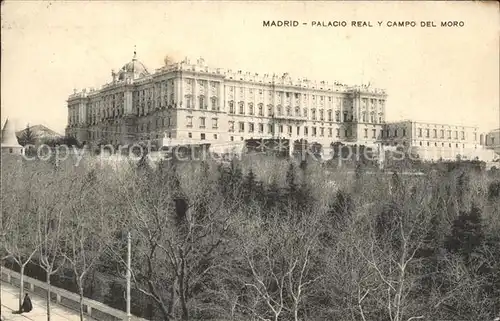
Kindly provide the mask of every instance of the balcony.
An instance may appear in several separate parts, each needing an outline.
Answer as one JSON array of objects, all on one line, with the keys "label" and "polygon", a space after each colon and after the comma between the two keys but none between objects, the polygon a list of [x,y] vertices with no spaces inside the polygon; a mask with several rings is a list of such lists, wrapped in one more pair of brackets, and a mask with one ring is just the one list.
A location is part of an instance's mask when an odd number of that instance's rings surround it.
[{"label": "balcony", "polygon": [[288,121],[300,122],[304,122],[308,120],[307,119],[306,117],[290,115],[271,115],[271,117],[277,120]]}]

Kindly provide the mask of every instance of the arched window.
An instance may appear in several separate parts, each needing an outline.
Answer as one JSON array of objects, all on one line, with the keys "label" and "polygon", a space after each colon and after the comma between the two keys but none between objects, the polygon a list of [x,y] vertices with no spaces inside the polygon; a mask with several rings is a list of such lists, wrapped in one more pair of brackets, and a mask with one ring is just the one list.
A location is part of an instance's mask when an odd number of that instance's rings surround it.
[{"label": "arched window", "polygon": [[295,116],[300,116],[300,109],[301,108],[297,107],[295,109]]}]

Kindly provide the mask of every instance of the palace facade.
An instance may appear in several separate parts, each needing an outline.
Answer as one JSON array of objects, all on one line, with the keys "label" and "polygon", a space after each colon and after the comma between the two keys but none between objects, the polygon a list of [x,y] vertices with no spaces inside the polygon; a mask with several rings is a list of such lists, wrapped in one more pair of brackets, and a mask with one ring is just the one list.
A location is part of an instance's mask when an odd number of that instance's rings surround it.
[{"label": "palace facade", "polygon": [[348,86],[340,83],[318,82],[305,79],[292,79],[287,73],[280,76],[210,68],[201,57],[194,64],[188,59],[175,63],[167,64],[151,73],[137,58],[134,52],[134,58],[117,72],[111,71],[112,81],[98,90],[92,89],[73,93],[68,99],[68,123],[66,134],[90,145],[104,144],[128,145],[149,139],[161,146],[180,143],[210,143],[214,145],[241,141],[252,138],[277,138],[304,139],[326,145],[336,141],[366,144],[373,144],[379,139],[385,119],[385,105],[387,97],[385,91],[364,86]]},{"label": "palace facade", "polygon": [[[211,143],[211,148],[241,146],[245,139],[272,138],[303,139],[321,144],[328,154],[330,143],[359,144],[370,146],[405,146],[423,159],[429,160],[467,158],[489,159],[494,156],[491,150],[499,146],[498,131],[485,136],[478,133],[477,127],[425,123],[410,121],[386,122],[386,105],[387,95],[384,90],[363,86],[350,86],[336,82],[316,81],[305,79],[293,79],[286,73],[280,76],[228,70],[209,67],[202,58],[192,62],[188,59],[175,63],[166,62],[164,66],[151,72],[139,61],[134,53],[133,59],[116,72],[111,71],[111,81],[98,89],[76,91],[67,99],[68,123],[65,134],[91,146],[101,145],[128,146],[144,141],[152,141],[157,147],[184,144]],[[491,149],[486,150],[485,142]]]}]

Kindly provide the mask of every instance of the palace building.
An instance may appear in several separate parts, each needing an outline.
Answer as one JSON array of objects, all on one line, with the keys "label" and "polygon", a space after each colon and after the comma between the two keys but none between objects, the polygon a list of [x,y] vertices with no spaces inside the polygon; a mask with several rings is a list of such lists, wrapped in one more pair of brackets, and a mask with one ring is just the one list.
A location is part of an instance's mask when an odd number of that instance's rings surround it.
[{"label": "palace building", "polygon": [[117,72],[111,71],[112,80],[99,90],[91,89],[73,93],[68,99],[68,123],[66,134],[90,145],[104,144],[128,145],[149,139],[160,146],[179,143],[210,143],[214,145],[254,138],[277,138],[302,139],[327,145],[335,141],[365,144],[374,144],[379,137],[385,120],[385,104],[387,97],[385,91],[364,86],[348,86],[337,82],[313,81],[306,79],[293,79],[287,74],[280,75],[259,74],[208,67],[202,57],[194,63],[187,59],[177,63],[169,63],[151,73],[137,58],[135,52],[133,58]]},{"label": "palace building", "polygon": [[[405,146],[423,159],[429,160],[465,158],[490,159],[493,154],[483,146],[484,137],[479,134],[477,127],[424,123],[410,121],[386,122],[386,106],[387,94],[382,90],[363,85],[349,86],[338,82],[316,81],[305,79],[293,79],[286,73],[281,76],[210,68],[201,57],[193,63],[188,58],[174,64],[167,59],[164,66],[151,72],[137,59],[135,51],[133,59],[116,72],[111,71],[111,81],[98,89],[76,91],[67,99],[68,123],[66,135],[75,137],[79,141],[91,146],[101,145],[128,146],[142,142],[149,141],[158,147],[185,144],[202,144],[209,143],[212,147],[239,146],[247,139],[272,138],[301,139],[321,144],[327,153],[331,143],[357,144],[374,147]],[[495,132],[487,136],[487,143],[493,150],[500,139],[496,139]]]}]

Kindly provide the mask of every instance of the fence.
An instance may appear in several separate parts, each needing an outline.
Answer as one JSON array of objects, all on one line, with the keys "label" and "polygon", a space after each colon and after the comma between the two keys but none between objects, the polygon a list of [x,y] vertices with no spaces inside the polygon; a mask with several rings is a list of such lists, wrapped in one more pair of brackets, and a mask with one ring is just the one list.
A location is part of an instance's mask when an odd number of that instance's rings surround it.
[{"label": "fence", "polygon": [[[84,313],[96,320],[103,321],[117,321],[128,320],[126,313],[120,310],[108,306],[104,304],[84,297],[83,304]],[[78,312],[80,307],[80,295],[52,286],[50,288],[50,297],[51,301],[70,309]],[[24,275],[23,280],[24,288],[37,295],[47,300],[48,289],[47,291],[48,285],[46,283]],[[20,286],[20,274],[14,271],[4,267],[2,267],[2,272],[0,277],[2,281],[18,287]],[[148,321],[145,319],[134,316],[129,320],[134,321]]]}]

